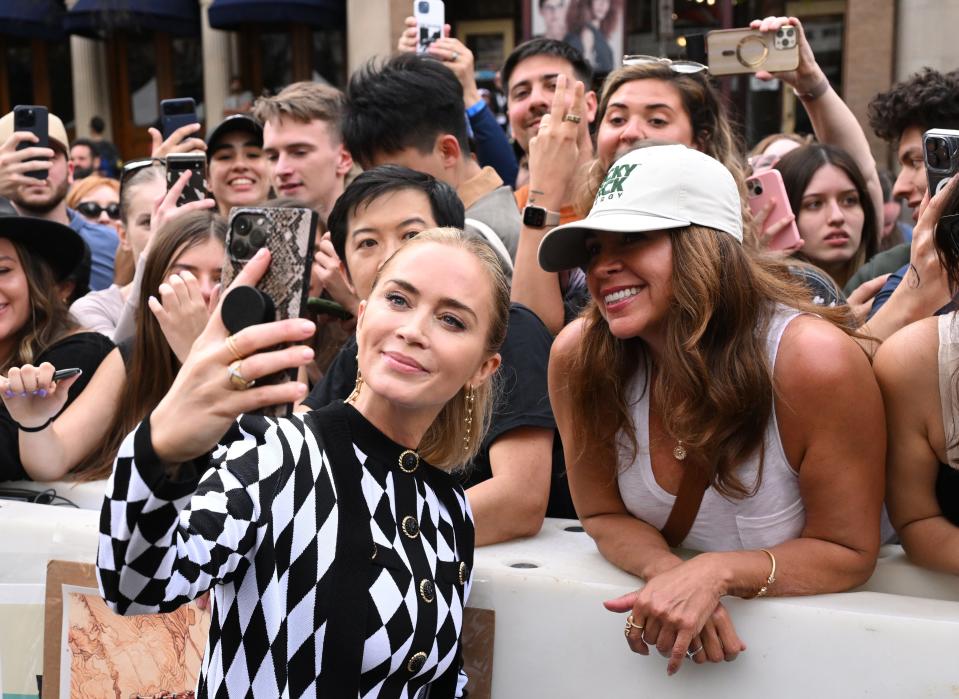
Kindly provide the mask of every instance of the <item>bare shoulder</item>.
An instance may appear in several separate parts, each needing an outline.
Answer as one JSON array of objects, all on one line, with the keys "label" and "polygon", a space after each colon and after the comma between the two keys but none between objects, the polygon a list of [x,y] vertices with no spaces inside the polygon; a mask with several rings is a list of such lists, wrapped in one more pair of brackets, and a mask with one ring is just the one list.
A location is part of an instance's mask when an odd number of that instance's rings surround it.
[{"label": "bare shoulder", "polygon": [[583,337],[586,327],[586,321],[582,318],[578,318],[563,328],[553,341],[550,353],[550,368],[568,368],[576,355],[581,350]]},{"label": "bare shoulder", "polygon": [[826,320],[808,315],[802,315],[790,322],[783,335],[778,352],[774,372],[776,383],[784,388],[819,391],[837,388],[850,382],[874,381],[868,357],[858,344],[842,330]]},{"label": "bare shoulder", "polygon": [[874,361],[874,369],[881,386],[893,389],[898,386],[918,387],[923,385],[938,386],[938,350],[939,344],[938,327],[939,317],[930,317],[918,321],[904,327],[885,340],[876,354]]}]

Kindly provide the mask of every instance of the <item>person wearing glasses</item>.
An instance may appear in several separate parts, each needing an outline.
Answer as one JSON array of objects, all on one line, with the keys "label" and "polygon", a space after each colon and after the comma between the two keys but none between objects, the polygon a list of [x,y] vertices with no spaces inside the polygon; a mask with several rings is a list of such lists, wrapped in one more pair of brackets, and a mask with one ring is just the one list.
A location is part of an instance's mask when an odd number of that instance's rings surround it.
[{"label": "person wearing glasses", "polygon": [[85,178],[74,181],[66,200],[68,208],[73,209],[90,222],[113,227],[122,238],[120,219],[119,197],[120,181],[95,175],[91,175]]}]

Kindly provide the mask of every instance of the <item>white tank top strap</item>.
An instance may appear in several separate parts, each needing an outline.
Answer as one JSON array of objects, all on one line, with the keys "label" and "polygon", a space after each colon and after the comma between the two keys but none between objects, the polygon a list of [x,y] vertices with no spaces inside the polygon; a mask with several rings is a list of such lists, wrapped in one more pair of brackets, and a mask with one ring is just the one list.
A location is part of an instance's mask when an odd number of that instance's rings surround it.
[{"label": "white tank top strap", "polygon": [[956,312],[938,316],[938,332],[939,338],[938,363],[939,390],[947,458],[949,464],[959,463],[959,446],[957,438],[959,434],[956,412],[956,372],[959,367],[959,330]]}]

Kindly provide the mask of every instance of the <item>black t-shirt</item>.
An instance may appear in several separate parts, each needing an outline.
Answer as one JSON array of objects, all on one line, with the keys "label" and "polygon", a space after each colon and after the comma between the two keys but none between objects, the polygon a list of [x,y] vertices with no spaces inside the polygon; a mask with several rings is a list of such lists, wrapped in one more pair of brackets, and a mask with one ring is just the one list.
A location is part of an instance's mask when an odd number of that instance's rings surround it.
[{"label": "black t-shirt", "polygon": [[[547,380],[547,369],[552,337],[546,327],[534,313],[521,304],[511,304],[507,336],[501,350],[502,362],[498,375],[498,390],[490,428],[479,453],[465,473],[463,485],[467,488],[492,477],[489,456],[490,446],[505,433],[521,427],[539,427],[554,431],[551,470],[551,484],[547,516],[569,518],[576,517],[570,497],[561,442],[549,402]],[[357,344],[354,336],[347,341],[330,366],[328,372],[303,403],[316,410],[335,400],[342,400],[349,396],[355,385]]]},{"label": "black t-shirt", "polygon": [[940,463],[938,470],[935,491],[938,503],[944,517],[954,525],[959,526],[959,471],[946,464]]},{"label": "black t-shirt", "polygon": [[[105,335],[93,332],[81,332],[65,338],[40,354],[34,363],[50,362],[56,369],[79,368],[84,372],[70,388],[67,401],[64,407],[69,406],[85,388],[103,360],[115,346]],[[29,479],[21,464],[19,452],[19,432],[5,405],[0,404],[0,481]]]}]

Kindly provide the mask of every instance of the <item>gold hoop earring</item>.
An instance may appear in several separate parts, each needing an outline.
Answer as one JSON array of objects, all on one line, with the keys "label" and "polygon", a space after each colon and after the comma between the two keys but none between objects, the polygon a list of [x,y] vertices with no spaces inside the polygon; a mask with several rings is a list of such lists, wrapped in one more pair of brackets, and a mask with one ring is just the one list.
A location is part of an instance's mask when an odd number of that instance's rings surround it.
[{"label": "gold hoop earring", "polygon": [[[357,375],[355,385],[353,390],[346,400],[347,403],[352,403],[358,398],[361,388],[363,384],[363,379],[361,370],[358,365],[357,371]],[[358,354],[356,358],[358,364]]]},{"label": "gold hoop earring", "polygon": [[466,423],[466,433],[464,437],[464,453],[468,453],[470,450],[472,431],[473,413],[473,409],[475,398],[475,388],[471,385],[466,388],[465,402],[466,412],[465,425]]}]

